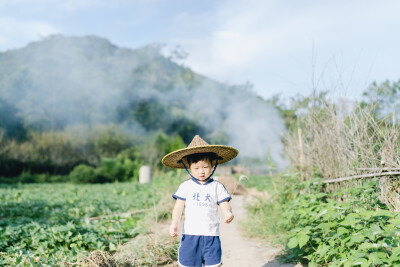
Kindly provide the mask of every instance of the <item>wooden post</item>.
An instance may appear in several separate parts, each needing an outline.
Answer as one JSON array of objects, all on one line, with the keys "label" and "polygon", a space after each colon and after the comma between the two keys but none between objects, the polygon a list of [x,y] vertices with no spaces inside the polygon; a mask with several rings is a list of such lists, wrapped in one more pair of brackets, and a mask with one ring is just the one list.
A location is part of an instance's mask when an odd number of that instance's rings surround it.
[{"label": "wooden post", "polygon": [[396,121],[396,115],[394,110],[393,115],[393,119],[392,117],[393,123],[393,129],[395,127]]},{"label": "wooden post", "polygon": [[300,154],[300,173],[301,181],[305,180],[304,179],[303,169],[304,165],[304,156],[302,140],[302,131],[300,127],[298,127],[298,138]]}]

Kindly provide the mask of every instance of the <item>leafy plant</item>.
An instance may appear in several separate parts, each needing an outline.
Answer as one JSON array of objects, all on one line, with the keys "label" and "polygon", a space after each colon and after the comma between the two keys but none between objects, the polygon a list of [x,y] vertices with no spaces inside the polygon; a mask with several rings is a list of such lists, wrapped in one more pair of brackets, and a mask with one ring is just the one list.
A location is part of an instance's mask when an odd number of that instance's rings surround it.
[{"label": "leafy plant", "polygon": [[153,210],[158,201],[164,196],[175,190],[180,181],[172,174],[161,177],[156,177],[151,184],[123,183],[85,185],[67,184],[25,184],[3,185],[0,189],[0,239],[0,266],[30,266],[34,265],[51,266],[67,262],[74,262],[80,257],[87,256],[90,251],[97,250],[106,251],[113,253],[117,246],[146,231],[145,212],[134,213],[128,216],[122,216],[121,214],[132,211],[149,209]]},{"label": "leafy plant", "polygon": [[[285,256],[286,260],[295,261],[309,262],[309,266],[353,266],[358,265],[362,266],[385,265],[392,266],[400,263],[400,252],[398,248],[400,244],[400,214],[389,211],[384,204],[380,202],[376,180],[360,186],[347,188],[335,193],[327,193],[321,192],[320,188],[313,188],[312,182],[306,182],[292,188],[296,193],[296,200],[287,202],[282,223],[289,231],[287,239]],[[308,193],[300,187],[311,189]]]}]

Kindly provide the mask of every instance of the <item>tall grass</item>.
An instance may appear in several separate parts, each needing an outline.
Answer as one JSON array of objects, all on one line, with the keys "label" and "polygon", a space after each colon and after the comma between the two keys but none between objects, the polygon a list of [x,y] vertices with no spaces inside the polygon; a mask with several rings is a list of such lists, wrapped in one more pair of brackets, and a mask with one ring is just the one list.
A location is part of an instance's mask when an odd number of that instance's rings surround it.
[{"label": "tall grass", "polygon": [[[378,118],[373,111],[373,107],[364,107],[356,106],[350,110],[347,105],[327,104],[320,108],[310,109],[304,117],[298,119],[298,131],[293,131],[286,136],[286,152],[294,170],[301,173],[301,180],[308,180],[317,175],[326,180],[351,175],[360,174],[361,169],[375,169],[368,172],[378,172],[386,168],[400,168],[399,128],[394,122],[395,114],[385,118]],[[380,178],[381,200],[392,210],[400,211],[400,196],[399,184],[390,177]],[[353,185],[354,183],[342,183],[337,187]]]},{"label": "tall grass", "polygon": [[286,136],[286,152],[295,170],[301,172],[303,179],[311,179],[313,174],[317,174],[326,179],[350,175],[357,173],[357,168],[377,168],[388,167],[392,168],[400,166],[399,149],[399,129],[389,118],[379,119],[372,115],[371,109],[356,107],[348,112],[348,107],[343,105],[333,104],[327,104],[324,108],[316,109],[311,109],[304,117],[299,118],[298,131],[293,131]]},{"label": "tall grass", "polygon": [[[283,203],[287,202],[287,196],[283,192],[284,188],[288,187],[288,183],[293,184],[297,176],[286,174],[278,173],[273,176],[250,175],[248,181],[244,183],[250,192],[252,188],[260,193],[254,192],[254,191],[250,193],[251,197],[247,198],[245,205],[247,212],[247,218],[242,223],[242,228],[245,229],[246,233],[249,237],[259,237],[267,239],[270,244],[275,245],[282,245],[285,241],[285,237],[287,230],[282,223],[282,216],[284,213]],[[261,193],[267,191],[267,196]]]}]

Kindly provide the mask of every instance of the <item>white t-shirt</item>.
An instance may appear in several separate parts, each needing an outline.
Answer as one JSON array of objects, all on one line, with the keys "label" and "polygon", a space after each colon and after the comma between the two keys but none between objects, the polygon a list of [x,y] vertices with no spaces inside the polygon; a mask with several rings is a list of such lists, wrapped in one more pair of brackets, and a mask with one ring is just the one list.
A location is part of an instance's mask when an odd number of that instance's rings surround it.
[{"label": "white t-shirt", "polygon": [[181,184],[176,192],[172,196],[176,199],[185,200],[185,219],[183,229],[183,234],[190,235],[213,236],[219,236],[219,217],[217,213],[217,208],[219,204],[225,201],[229,201],[231,199],[231,195],[227,191],[223,184],[215,180],[211,179],[204,184],[202,184],[194,178],[186,181]]}]

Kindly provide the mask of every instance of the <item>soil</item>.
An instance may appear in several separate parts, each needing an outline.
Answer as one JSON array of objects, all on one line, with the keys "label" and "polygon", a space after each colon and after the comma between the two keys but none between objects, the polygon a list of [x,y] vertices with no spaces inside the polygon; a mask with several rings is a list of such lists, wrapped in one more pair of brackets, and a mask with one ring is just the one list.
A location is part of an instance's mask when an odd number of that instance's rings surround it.
[{"label": "soil", "polygon": [[[271,247],[266,241],[253,238],[246,238],[243,231],[240,227],[240,222],[246,218],[246,211],[244,207],[245,201],[251,201],[251,195],[235,195],[230,202],[235,218],[230,224],[221,223],[220,228],[220,235],[222,247],[222,258],[223,266],[228,267],[278,267],[276,266],[286,267],[301,266],[299,263],[298,265],[292,264],[280,264],[276,258],[282,249]],[[222,214],[220,214],[220,215],[222,219]]]}]

